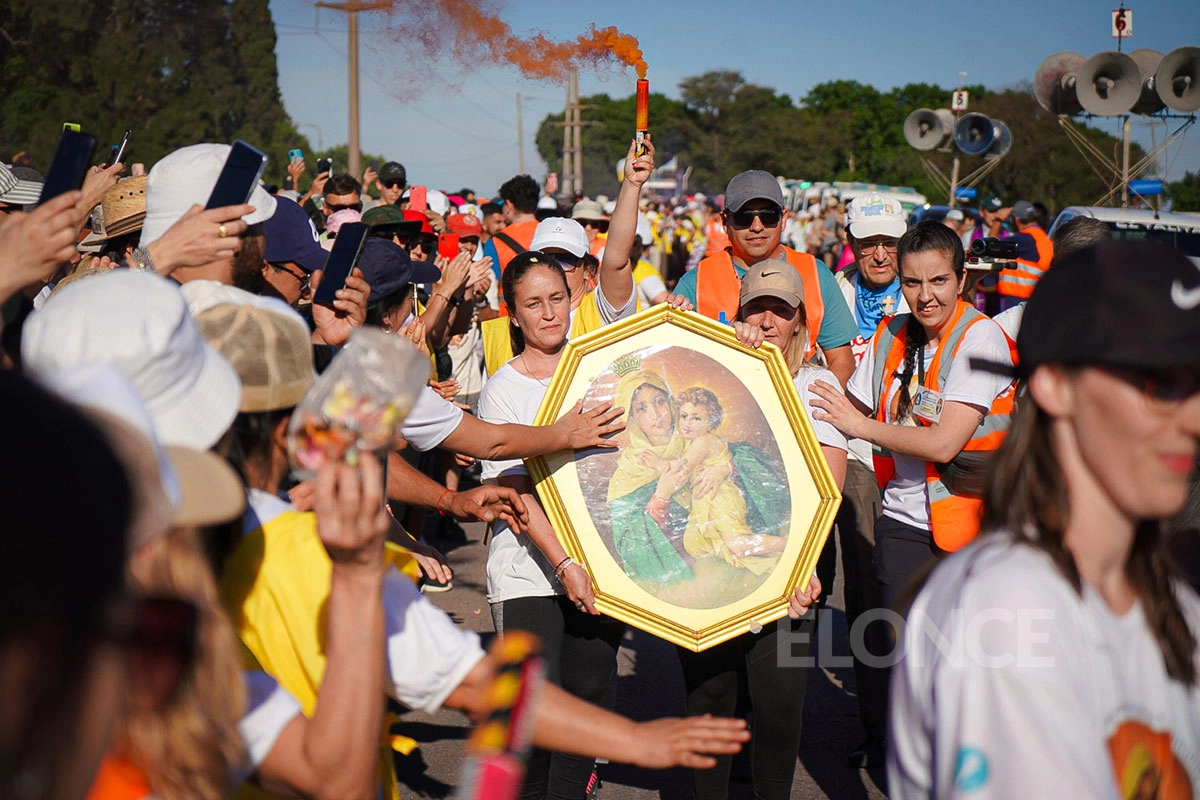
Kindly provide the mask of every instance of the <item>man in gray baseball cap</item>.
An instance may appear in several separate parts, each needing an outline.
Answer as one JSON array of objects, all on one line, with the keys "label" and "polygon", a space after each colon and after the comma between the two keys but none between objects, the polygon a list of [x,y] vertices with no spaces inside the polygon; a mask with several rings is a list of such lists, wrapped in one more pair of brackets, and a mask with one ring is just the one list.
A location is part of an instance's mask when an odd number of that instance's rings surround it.
[{"label": "man in gray baseball cap", "polygon": [[749,170],[734,176],[727,185],[722,220],[730,241],[730,248],[704,257],[695,270],[684,274],[673,290],[694,304],[698,312],[714,319],[732,321],[736,316],[741,279],[749,268],[766,259],[784,259],[798,271],[803,281],[808,317],[809,357],[822,353],[828,367],[843,384],[854,370],[854,360],[850,344],[857,334],[857,328],[832,273],[808,254],[799,252],[780,244],[786,214],[782,190],[778,182],[770,173],[760,170]]}]

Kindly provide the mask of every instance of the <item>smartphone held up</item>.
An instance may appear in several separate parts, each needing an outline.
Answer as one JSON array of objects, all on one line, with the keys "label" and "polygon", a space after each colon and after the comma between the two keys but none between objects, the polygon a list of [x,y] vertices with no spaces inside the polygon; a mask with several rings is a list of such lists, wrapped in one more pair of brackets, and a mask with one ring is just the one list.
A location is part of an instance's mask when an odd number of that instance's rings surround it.
[{"label": "smartphone held up", "polygon": [[64,128],[59,138],[50,166],[45,175],[41,194],[38,201],[39,205],[64,193],[80,189],[91,163],[97,143],[97,136],[81,132],[76,128]]},{"label": "smartphone held up", "polygon": [[205,208],[209,210],[222,207],[247,203],[254,189],[257,185],[266,167],[268,156],[242,140],[235,140],[215,184]]}]

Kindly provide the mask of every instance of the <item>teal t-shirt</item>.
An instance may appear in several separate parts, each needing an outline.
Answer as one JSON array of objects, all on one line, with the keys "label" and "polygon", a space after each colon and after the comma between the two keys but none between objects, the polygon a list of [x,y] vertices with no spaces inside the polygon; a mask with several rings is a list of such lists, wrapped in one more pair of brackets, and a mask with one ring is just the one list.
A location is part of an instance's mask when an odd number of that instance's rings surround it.
[{"label": "teal t-shirt", "polygon": [[[821,326],[817,333],[817,344],[825,351],[838,347],[848,345],[858,334],[858,327],[832,272],[818,264],[819,288],[824,307],[824,313]],[[696,270],[690,270],[681,277],[674,288],[674,293],[688,299],[693,305],[697,305],[696,278]],[[733,263],[739,279],[748,271]]]}]

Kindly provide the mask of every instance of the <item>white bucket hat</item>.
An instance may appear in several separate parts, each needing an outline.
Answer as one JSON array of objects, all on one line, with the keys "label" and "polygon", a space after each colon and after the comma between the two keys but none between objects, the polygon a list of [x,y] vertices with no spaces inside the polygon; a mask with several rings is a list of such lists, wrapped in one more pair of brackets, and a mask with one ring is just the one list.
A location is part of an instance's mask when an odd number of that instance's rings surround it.
[{"label": "white bucket hat", "polygon": [[114,270],[108,274],[73,283],[51,297],[41,310],[31,315],[23,330],[22,357],[26,370],[35,376],[57,369],[96,363],[111,363],[128,378],[144,401],[160,441],[165,445],[179,445],[207,451],[229,428],[239,408],[242,384],[232,366],[202,338],[177,285],[154,274],[132,270]]},{"label": "white bucket hat", "polygon": [[[182,148],[171,153],[155,164],[149,173],[146,190],[146,213],[139,245],[144,247],[158,239],[194,205],[204,206],[211,194],[231,149],[231,145],[204,143]],[[276,206],[275,198],[267,193],[261,182],[254,189],[249,201],[255,210],[241,218],[249,225],[261,223],[272,217]]]}]

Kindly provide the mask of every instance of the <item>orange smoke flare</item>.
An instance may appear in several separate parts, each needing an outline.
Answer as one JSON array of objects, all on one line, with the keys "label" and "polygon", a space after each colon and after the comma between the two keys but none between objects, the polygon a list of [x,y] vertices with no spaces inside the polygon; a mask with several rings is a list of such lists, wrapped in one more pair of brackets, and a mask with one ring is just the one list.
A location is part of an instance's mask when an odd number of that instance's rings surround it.
[{"label": "orange smoke flare", "polygon": [[515,65],[527,79],[563,82],[572,67],[599,67],[615,61],[635,68],[640,79],[645,76],[647,66],[636,38],[613,27],[598,29],[593,24],[573,41],[553,41],[540,32],[525,37],[516,35],[508,24],[486,10],[486,0],[470,3],[415,3],[410,0],[395,0],[384,13],[393,19],[394,37],[402,44],[422,44],[425,54],[450,45],[455,58],[468,65],[477,64],[481,58],[497,64]]}]

